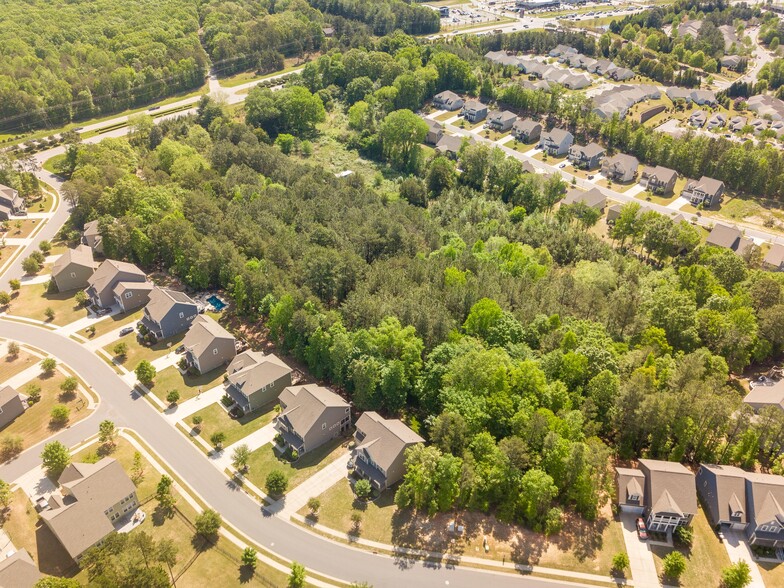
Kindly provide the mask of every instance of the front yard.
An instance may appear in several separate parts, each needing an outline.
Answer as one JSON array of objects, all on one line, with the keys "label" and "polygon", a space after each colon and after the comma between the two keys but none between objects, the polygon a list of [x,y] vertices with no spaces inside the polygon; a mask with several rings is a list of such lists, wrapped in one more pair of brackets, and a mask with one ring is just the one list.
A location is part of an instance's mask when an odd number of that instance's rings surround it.
[{"label": "front yard", "polygon": [[[15,220],[9,221],[9,229],[4,234],[5,238],[27,238],[36,229],[40,226],[43,221],[42,219],[24,219],[22,220]],[[36,209],[34,212],[38,212]]]},{"label": "front yard", "polygon": [[144,310],[140,309],[131,313],[120,313],[100,321],[94,324],[95,332],[92,336],[85,330],[81,330],[80,334],[89,339],[94,339],[121,327],[130,324],[134,324],[142,318]]},{"label": "front yard", "polygon": [[152,361],[174,351],[185,337],[185,333],[160,341],[151,346],[142,345],[137,338],[137,333],[133,332],[120,338],[116,341],[108,345],[103,348],[110,356],[115,357],[114,348],[119,342],[124,342],[127,346],[127,351],[122,358],[118,358],[118,362],[132,372],[142,360]]},{"label": "front yard", "polygon": [[[40,386],[40,393],[41,399],[30,407],[20,416],[1,431],[2,436],[21,436],[25,447],[29,447],[45,439],[65,426],[69,426],[81,420],[90,414],[87,400],[79,391],[69,395],[63,395],[60,386],[67,376],[55,371],[50,377],[40,375],[20,387],[18,391],[26,395],[29,394],[29,385]],[[69,419],[64,425],[56,426],[50,423],[50,414],[53,407],[58,404],[62,404],[68,407],[70,411]]]},{"label": "front yard", "polygon": [[[691,550],[679,549],[686,557],[688,562],[684,573],[680,579],[680,587],[685,588],[702,588],[706,586],[718,586],[720,582],[720,575],[721,569],[731,564],[729,557],[725,548],[711,528],[701,504],[692,522],[694,533],[693,545]],[[651,546],[657,571],[660,575],[662,568],[662,559],[673,549],[657,546]]]},{"label": "front yard", "polygon": [[[321,506],[318,515],[318,523],[342,532],[355,532],[351,515],[356,509],[363,515],[359,535],[366,539],[399,546],[415,547],[476,557],[599,574],[610,574],[612,556],[625,550],[620,524],[610,518],[608,506],[600,519],[593,524],[567,514],[562,533],[548,537],[516,525],[503,523],[491,516],[476,512],[445,513],[431,517],[414,515],[410,510],[398,511],[394,504],[394,488],[386,491],[373,503],[356,503],[349,482],[342,480],[320,496]],[[466,529],[465,537],[459,538],[447,533],[447,524],[457,517]],[[487,535],[489,552],[485,553],[482,542]],[[306,517],[309,513],[309,508],[305,507],[298,512]]]},{"label": "front yard", "polygon": [[225,372],[224,368],[218,368],[204,375],[194,375],[186,374],[184,377],[174,365],[163,370],[157,374],[150,389],[152,393],[162,401],[167,402],[166,397],[170,390],[176,389],[180,394],[180,403],[195,397],[200,391],[205,392],[218,385],[222,382]]},{"label": "front yard", "polygon": [[0,383],[4,382],[17,374],[34,365],[41,360],[20,348],[20,352],[16,356],[6,355],[0,360]]},{"label": "front yard", "polygon": [[267,476],[272,470],[277,469],[283,472],[288,480],[288,492],[347,452],[343,445],[345,439],[339,438],[303,455],[294,463],[284,458],[279,457],[279,453],[274,449],[272,444],[266,445],[252,452],[249,462],[249,470],[247,478],[258,487],[263,488]]},{"label": "front yard", "polygon": [[596,182],[596,185],[621,193],[625,192],[631,188],[637,185],[637,183],[633,181],[628,183],[609,182],[607,179],[601,179]]},{"label": "front yard", "polygon": [[[9,308],[8,314],[49,322],[58,326],[63,326],[82,318],[88,316],[87,308],[76,303],[75,298],[76,291],[61,293],[48,293],[46,284],[34,284],[22,286],[13,298]],[[54,317],[50,322],[45,313],[47,308],[51,308],[54,312]]]},{"label": "front yard", "polygon": [[203,418],[200,435],[209,445],[211,436],[217,432],[223,432],[226,436],[223,446],[227,447],[270,423],[276,414],[273,409],[261,414],[257,412],[233,420],[218,402],[213,404],[199,411],[187,419],[187,425],[191,427],[193,416],[197,415]]}]

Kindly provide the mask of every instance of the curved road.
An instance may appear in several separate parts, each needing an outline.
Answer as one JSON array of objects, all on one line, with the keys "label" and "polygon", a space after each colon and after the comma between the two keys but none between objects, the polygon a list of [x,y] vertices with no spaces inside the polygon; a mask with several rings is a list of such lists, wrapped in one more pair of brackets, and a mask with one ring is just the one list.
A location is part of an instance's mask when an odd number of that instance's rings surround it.
[{"label": "curved road", "polygon": [[[486,572],[469,568],[407,560],[374,554],[328,540],[280,518],[265,515],[258,504],[242,492],[232,489],[227,478],[207,460],[202,452],[166,421],[162,415],[128,386],[109,365],[78,343],[55,332],[36,326],[0,320],[0,336],[47,350],[57,350],[56,357],[89,381],[102,402],[92,416],[54,436],[69,447],[96,433],[100,419],[112,419],[117,425],[134,429],[175,472],[208,504],[220,512],[226,521],[257,543],[284,558],[298,561],[314,572],[351,581],[370,581],[375,588],[385,587],[430,588],[441,585],[460,588],[473,588],[491,580],[496,588],[551,588],[554,581],[513,574]],[[39,465],[42,442],[28,449],[14,460],[0,467],[0,479],[13,480]],[[571,585],[558,580],[557,585]]]}]

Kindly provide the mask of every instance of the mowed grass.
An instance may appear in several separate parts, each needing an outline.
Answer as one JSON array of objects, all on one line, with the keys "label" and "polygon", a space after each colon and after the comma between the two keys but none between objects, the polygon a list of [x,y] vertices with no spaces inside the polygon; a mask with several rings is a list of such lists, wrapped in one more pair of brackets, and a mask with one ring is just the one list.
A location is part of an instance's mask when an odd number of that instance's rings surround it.
[{"label": "mowed grass", "polygon": [[249,471],[246,477],[258,487],[263,488],[267,475],[275,469],[282,471],[288,479],[288,492],[347,452],[346,448],[343,447],[344,439],[338,438],[318,448],[306,453],[293,463],[283,457],[274,449],[271,443],[253,451],[249,461]]},{"label": "mowed grass", "polygon": [[[45,221],[42,219],[24,219],[22,220],[15,220],[9,221],[9,230],[4,233],[5,238],[26,238]],[[37,212],[37,210],[32,210],[32,212]]]},{"label": "mowed grass", "polygon": [[94,339],[121,327],[129,324],[133,324],[141,319],[143,315],[143,308],[131,313],[123,313],[115,315],[95,323],[94,322],[95,332],[94,336],[89,335],[86,330],[82,330],[80,334],[89,339]]},{"label": "mowed grass", "polygon": [[39,362],[39,358],[21,349],[17,356],[6,355],[0,359],[0,383],[2,383],[19,373]]},{"label": "mowed grass", "polygon": [[205,392],[213,388],[221,383],[225,372],[224,368],[218,368],[203,375],[192,375],[187,373],[183,376],[175,366],[170,366],[157,374],[150,390],[156,397],[165,402],[167,394],[172,390],[177,390],[180,394],[180,403],[195,397],[200,391]]},{"label": "mowed grass", "polygon": [[209,443],[212,435],[217,432],[223,432],[226,436],[223,446],[226,447],[238,441],[271,422],[275,415],[275,411],[270,407],[269,411],[263,414],[253,413],[233,420],[224,409],[217,402],[199,411],[187,419],[192,422],[193,416],[197,415],[202,417],[200,437]]},{"label": "mowed grass", "polygon": [[[41,400],[34,404],[10,424],[0,431],[0,435],[4,436],[11,435],[22,437],[25,448],[34,445],[55,433],[65,426],[69,426],[81,420],[90,414],[87,399],[78,391],[69,395],[63,395],[60,386],[66,377],[58,371],[49,376],[40,375],[19,387],[18,391],[24,394],[29,394],[29,386],[34,385],[41,386]],[[58,404],[63,404],[70,409],[69,421],[61,426],[55,426],[50,423],[50,414],[53,407]]]},{"label": "mowed grass", "polygon": [[[86,308],[77,304],[75,300],[75,291],[63,293],[47,293],[45,284],[33,284],[21,287],[12,300],[8,314],[49,322],[54,325],[63,326],[89,315]],[[51,308],[54,312],[54,319],[49,321],[45,314],[46,308]]]},{"label": "mowed grass", "polygon": [[[694,533],[694,541],[691,551],[679,549],[686,557],[688,561],[686,569],[680,580],[680,587],[685,588],[702,588],[708,586],[719,586],[721,569],[730,565],[730,560],[725,548],[711,528],[701,504],[692,522]],[[665,547],[651,546],[657,571],[661,575],[663,557],[672,550]]]},{"label": "mowed grass", "polygon": [[127,346],[127,353],[121,358],[117,358],[118,362],[129,370],[133,371],[140,362],[144,360],[151,361],[164,356],[170,352],[174,354],[174,351],[185,337],[185,332],[175,336],[158,342],[151,346],[142,345],[137,338],[137,333],[133,332],[118,339],[118,340],[107,345],[103,348],[110,356],[115,356],[113,349],[120,342],[124,342]]}]

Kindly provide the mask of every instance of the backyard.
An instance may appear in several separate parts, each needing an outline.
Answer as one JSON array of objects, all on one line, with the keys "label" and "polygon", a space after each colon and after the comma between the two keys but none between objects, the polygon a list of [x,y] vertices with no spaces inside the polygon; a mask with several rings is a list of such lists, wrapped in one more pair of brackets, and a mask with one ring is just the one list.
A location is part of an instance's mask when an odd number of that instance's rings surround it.
[{"label": "backyard", "polygon": [[294,463],[284,458],[279,457],[279,453],[274,449],[272,444],[265,445],[251,453],[247,478],[258,487],[263,488],[267,475],[274,469],[282,471],[288,479],[288,492],[347,452],[343,446],[344,439],[337,439],[303,455]]},{"label": "backyard", "polygon": [[222,382],[225,371],[222,367],[211,371],[203,375],[192,375],[188,372],[184,377],[175,366],[170,366],[157,374],[153,384],[150,388],[151,392],[162,401],[166,401],[167,394],[172,390],[177,390],[180,395],[179,403],[181,403],[195,397],[200,392],[205,392],[218,385]]},{"label": "backyard", "polygon": [[[18,388],[19,393],[29,395],[29,385],[35,385],[40,387],[40,400],[31,406],[20,416],[2,430],[2,435],[17,435],[23,438],[24,446],[29,447],[45,439],[65,426],[69,426],[81,420],[90,414],[86,398],[78,391],[72,394],[64,394],[60,387],[66,376],[57,371],[50,376],[40,375]],[[63,404],[70,409],[69,419],[65,424],[57,426],[50,423],[50,414],[53,407],[58,404]]]},{"label": "backyard", "polygon": [[[77,304],[74,298],[76,292],[56,293],[48,293],[46,284],[33,284],[22,286],[12,300],[8,313],[12,315],[21,316],[51,323],[58,326],[63,326],[82,318],[88,316],[87,308]],[[45,314],[46,308],[51,308],[54,312],[54,317],[50,322]]]},{"label": "backyard", "polygon": [[[549,538],[519,526],[503,523],[493,517],[476,512],[444,513],[432,517],[412,515],[411,510],[398,511],[394,504],[394,489],[387,490],[374,502],[357,504],[348,481],[342,480],[319,497],[321,504],[317,520],[321,524],[344,533],[356,533],[351,514],[357,509],[361,514],[360,536],[365,539],[399,546],[418,547],[426,549],[498,560],[609,575],[613,556],[625,550],[620,524],[610,518],[608,507],[597,521],[590,523],[567,513],[562,532]],[[466,529],[466,535],[461,539],[447,532],[447,524],[457,518]],[[488,540],[489,552],[485,553],[482,545],[485,535]],[[306,506],[298,512],[307,516],[309,511]]]},{"label": "backyard", "polygon": [[194,415],[202,416],[202,420],[200,437],[210,444],[210,438],[214,433],[222,432],[227,436],[223,444],[226,447],[238,441],[271,422],[275,415],[275,410],[270,410],[264,414],[254,413],[233,420],[219,403],[214,403],[189,417],[188,422],[191,423]]}]

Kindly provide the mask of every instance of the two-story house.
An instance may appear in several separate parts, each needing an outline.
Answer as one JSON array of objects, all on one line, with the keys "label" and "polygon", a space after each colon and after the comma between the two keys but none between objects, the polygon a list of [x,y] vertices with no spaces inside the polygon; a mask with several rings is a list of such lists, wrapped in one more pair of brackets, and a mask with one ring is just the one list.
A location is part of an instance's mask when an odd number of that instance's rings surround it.
[{"label": "two-story house", "polygon": [[[26,549],[23,548],[8,554],[0,563],[0,586],[7,588],[33,588],[42,577],[35,563]],[[12,547],[7,542],[4,547]]]},{"label": "two-story house", "polygon": [[146,304],[153,286],[147,279],[145,273],[135,265],[130,263],[106,259],[88,279],[87,294],[93,304],[102,308],[109,308],[117,303],[123,311],[131,310]]},{"label": "two-story house", "polygon": [[617,154],[614,156],[603,160],[601,167],[601,172],[606,178],[619,183],[627,183],[633,181],[637,175],[639,164],[638,158],[625,154]]},{"label": "two-story house", "polygon": [[199,314],[192,322],[191,326],[182,343],[185,349],[185,358],[187,365],[201,374],[205,374],[213,370],[230,363],[236,355],[236,340],[230,333],[209,316]]},{"label": "two-story house", "polygon": [[784,271],[784,245],[777,243],[771,244],[771,246],[763,261],[763,266],[770,271]]},{"label": "two-story house", "polygon": [[539,141],[542,130],[542,125],[539,123],[529,118],[530,119],[519,119],[512,125],[512,136],[519,141],[525,143],[533,143]]},{"label": "two-story house", "polygon": [[452,111],[460,110],[464,106],[464,101],[460,96],[453,92],[448,90],[439,93],[434,96],[432,102],[434,108],[443,110]]},{"label": "two-story house", "polygon": [[575,144],[570,147],[568,158],[571,163],[577,168],[587,170],[597,168],[600,166],[601,161],[605,154],[605,150],[594,141],[585,146]]},{"label": "two-story house", "polygon": [[425,139],[425,143],[431,145],[436,145],[444,135],[444,126],[439,122],[429,118],[424,118],[424,120],[428,126],[428,131]]},{"label": "two-story house", "polygon": [[59,292],[66,292],[77,289],[85,289],[88,285],[88,281],[95,271],[96,264],[93,259],[93,252],[91,248],[85,245],[80,245],[73,249],[69,249],[54,262],[52,269],[52,278]]},{"label": "two-story house", "polygon": [[709,207],[720,204],[722,200],[725,187],[722,181],[703,176],[698,180],[688,180],[680,195],[688,199],[693,206],[700,206]]},{"label": "two-story house", "polygon": [[578,203],[583,204],[589,208],[600,211],[604,210],[606,203],[606,196],[598,188],[594,187],[589,190],[585,191],[575,188],[568,191],[562,202],[562,205],[570,205]]},{"label": "two-story house", "polygon": [[729,249],[742,257],[753,244],[753,240],[743,236],[743,233],[737,227],[720,224],[716,224],[711,231],[706,239],[706,245]]},{"label": "two-story house", "polygon": [[688,525],[697,511],[697,501],[694,474],[680,463],[646,459],[639,459],[639,469],[625,468],[616,468],[617,499],[621,510],[640,513],[644,515],[648,529],[655,532],[670,533],[680,526]]},{"label": "two-story house", "polygon": [[472,123],[480,122],[485,119],[487,115],[487,106],[479,101],[471,99],[465,102],[461,110],[461,115],[468,121]]},{"label": "two-story house", "polygon": [[661,166],[652,167],[647,166],[642,169],[639,184],[645,188],[656,194],[664,195],[673,193],[675,184],[678,176],[677,171]]},{"label": "two-story house", "polygon": [[348,430],[351,424],[350,405],[339,396],[326,388],[313,384],[286,388],[279,396],[280,412],[275,418],[274,428],[282,437],[284,446],[297,451],[301,455],[318,447],[329,441],[342,435]]},{"label": "two-story house", "polygon": [[10,219],[12,215],[24,214],[26,209],[24,199],[19,195],[18,191],[10,187],[0,184],[0,220],[6,220]]},{"label": "two-story house", "polygon": [[94,220],[85,224],[82,233],[82,244],[86,245],[92,249],[95,254],[103,254],[104,249],[98,220]]},{"label": "two-story house", "polygon": [[357,475],[368,480],[377,490],[381,491],[394,484],[402,478],[405,472],[405,452],[407,448],[425,441],[399,419],[385,419],[374,411],[363,412],[356,424],[355,443],[353,454],[354,471]]},{"label": "two-story house", "polygon": [[144,314],[140,322],[155,338],[159,340],[168,338],[188,330],[199,312],[198,306],[187,294],[169,289],[155,286],[149,296],[149,301],[144,309]]},{"label": "two-story house", "polygon": [[26,405],[18,391],[11,386],[5,385],[0,390],[0,431],[24,413]]},{"label": "two-story house", "polygon": [[226,391],[231,397],[246,414],[259,409],[277,400],[282,391],[292,384],[292,369],[284,362],[274,354],[266,355],[260,352],[247,350],[234,358],[227,368]]},{"label": "two-story house", "polygon": [[518,117],[515,114],[509,111],[493,111],[488,116],[486,126],[500,133],[508,132],[513,126]]},{"label": "two-story house", "polygon": [[115,524],[126,515],[135,511],[139,505],[135,486],[117,460],[106,457],[94,464],[74,463],[65,468],[58,481],[59,491],[51,495],[48,501],[49,509],[40,512],[41,518],[73,559],[78,562],[86,551],[92,547],[100,545],[107,536],[115,531]]},{"label": "two-story house", "polygon": [[566,155],[573,142],[573,135],[564,129],[554,128],[549,131],[543,131],[540,136],[539,147],[550,156],[559,157]]}]

